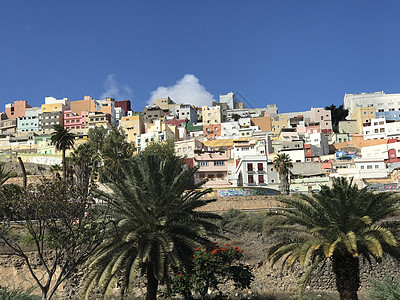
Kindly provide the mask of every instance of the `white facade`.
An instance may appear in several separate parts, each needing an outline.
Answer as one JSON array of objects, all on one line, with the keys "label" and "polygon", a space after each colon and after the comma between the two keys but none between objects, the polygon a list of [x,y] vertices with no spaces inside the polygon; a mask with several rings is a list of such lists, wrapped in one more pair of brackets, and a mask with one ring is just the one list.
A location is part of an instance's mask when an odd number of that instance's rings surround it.
[{"label": "white facade", "polygon": [[287,150],[281,149],[279,153],[281,154],[285,153],[285,154],[289,155],[290,159],[294,162],[305,162],[305,151],[304,149],[292,150]]},{"label": "white facade", "polygon": [[359,171],[360,177],[365,179],[372,178],[385,178],[387,177],[389,172],[388,171],[386,164],[383,159],[379,159],[375,158],[376,159],[358,159],[354,161],[355,166],[358,171]]},{"label": "white facade", "polygon": [[396,111],[400,111],[400,94],[385,94],[382,90],[382,92],[367,93],[353,94],[345,94],[344,99],[344,107],[349,110],[348,120],[350,119],[356,108],[361,107],[375,107],[377,112]]},{"label": "white facade", "polygon": [[115,112],[116,124],[120,125],[120,122],[121,118],[126,116],[126,113],[124,109],[120,107],[115,107]]},{"label": "white facade", "polygon": [[227,121],[232,121],[234,120],[233,115],[238,115],[242,118],[245,118],[250,116],[249,111],[247,108],[243,108],[241,109],[228,109],[227,114]]},{"label": "white facade", "polygon": [[231,158],[235,160],[240,159],[245,156],[262,156],[267,157],[268,151],[268,144],[269,140],[261,139],[262,138],[258,139],[238,140],[234,141],[233,147],[231,151]]},{"label": "white facade", "polygon": [[68,98],[58,99],[54,98],[56,97],[45,97],[45,104],[61,104],[62,106],[62,110],[69,110],[70,108],[70,101]]},{"label": "white facade", "polygon": [[229,180],[233,186],[257,186],[262,187],[268,185],[268,174],[267,169],[268,167],[267,156],[251,155],[244,156],[238,161],[234,170],[229,176]]},{"label": "white facade", "polygon": [[371,124],[372,125],[363,127],[363,135],[365,140],[372,139],[382,139],[386,138],[386,122],[385,118],[380,118],[378,119],[371,119]]},{"label": "white facade", "polygon": [[239,128],[240,130],[239,122],[237,121],[234,121],[230,122],[225,122],[221,123],[221,138],[238,138],[239,134]]},{"label": "white facade", "polygon": [[195,108],[192,105],[188,104],[177,104],[172,108],[172,112],[176,117],[178,119],[187,119],[193,124],[197,123],[198,119],[197,112]]},{"label": "white facade", "polygon": [[374,139],[380,139],[393,138],[400,137],[400,122],[386,122],[386,120],[383,116],[382,118],[375,119],[371,119],[371,124],[372,125],[363,127],[363,135],[365,140]]},{"label": "white facade", "polygon": [[232,92],[231,92],[224,95],[220,95],[219,100],[220,98],[220,103],[226,103],[228,107],[228,109],[234,109],[235,107],[235,103],[237,103],[236,95]]},{"label": "white facade", "polygon": [[322,133],[307,133],[305,136],[305,143],[307,144],[311,144],[311,145],[313,149],[317,150],[317,153],[314,154],[317,156],[325,155],[329,154],[329,145],[328,138]]}]

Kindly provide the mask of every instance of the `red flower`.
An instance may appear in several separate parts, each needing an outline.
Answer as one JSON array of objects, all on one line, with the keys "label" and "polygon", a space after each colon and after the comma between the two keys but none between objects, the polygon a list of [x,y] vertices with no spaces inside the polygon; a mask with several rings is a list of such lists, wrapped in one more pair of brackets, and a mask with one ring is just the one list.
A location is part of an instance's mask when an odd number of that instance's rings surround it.
[{"label": "red flower", "polygon": [[197,251],[201,249],[201,247],[197,247],[199,248],[195,248],[194,251]]},{"label": "red flower", "polygon": [[226,244],[227,247],[233,246],[230,244]]},{"label": "red flower", "polygon": [[182,273],[180,273],[179,276],[182,276]]},{"label": "red flower", "polygon": [[240,252],[245,252],[242,250],[240,250]]},{"label": "red flower", "polygon": [[218,249],[214,249],[211,253],[211,254],[215,255],[218,251]]},{"label": "red flower", "polygon": [[221,247],[221,251],[225,251],[227,249],[225,247]]},{"label": "red flower", "polygon": [[233,248],[236,250],[240,249],[236,246]]},{"label": "red flower", "polygon": [[218,245],[218,242],[214,242],[215,245]]}]

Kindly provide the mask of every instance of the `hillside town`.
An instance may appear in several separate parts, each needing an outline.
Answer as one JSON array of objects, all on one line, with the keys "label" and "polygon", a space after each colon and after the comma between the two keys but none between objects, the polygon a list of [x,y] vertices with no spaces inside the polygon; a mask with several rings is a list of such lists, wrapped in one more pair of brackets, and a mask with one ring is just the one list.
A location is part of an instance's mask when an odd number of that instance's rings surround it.
[{"label": "hillside town", "polygon": [[[398,189],[398,168],[400,160],[400,94],[387,94],[383,92],[344,94],[343,106],[313,107],[306,111],[281,113],[277,104],[269,104],[261,108],[255,108],[239,95],[231,92],[223,95],[210,106],[197,107],[189,103],[177,103],[169,97],[156,99],[154,105],[147,106],[141,111],[134,111],[131,100],[115,100],[111,98],[97,100],[85,95],[82,100],[58,99],[46,96],[41,107],[33,107],[25,100],[19,100],[5,105],[0,124],[0,151],[4,154],[16,154],[27,162],[50,165],[61,163],[60,153],[51,142],[52,127],[58,123],[75,135],[75,146],[86,142],[89,129],[98,126],[110,129],[114,126],[122,128],[128,142],[133,143],[137,152],[143,151],[150,143],[174,139],[176,155],[187,157],[185,162],[191,166],[199,166],[194,178],[198,181],[208,178],[205,187],[219,188],[240,187],[258,187],[279,190],[280,177],[273,165],[274,158],[279,154],[288,154],[294,166],[290,169],[290,193],[306,193],[319,191],[322,185],[329,185],[333,177],[350,177],[360,187],[370,186],[381,191]],[[343,116],[337,116],[339,110]]]}]

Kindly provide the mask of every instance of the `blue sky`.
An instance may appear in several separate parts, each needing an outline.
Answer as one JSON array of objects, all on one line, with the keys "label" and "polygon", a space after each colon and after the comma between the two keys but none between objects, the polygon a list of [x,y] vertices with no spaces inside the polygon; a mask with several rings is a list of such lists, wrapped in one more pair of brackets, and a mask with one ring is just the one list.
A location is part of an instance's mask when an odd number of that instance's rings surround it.
[{"label": "blue sky", "polygon": [[0,110],[4,110],[4,104],[23,99],[34,106],[44,103],[44,96],[67,97],[73,100],[83,99],[84,94],[97,98],[107,95],[122,99],[131,98],[135,110],[141,110],[153,98],[170,92],[179,101],[201,104],[230,91],[239,91],[255,108],[277,103],[281,112],[300,111],[332,104],[342,104],[344,93],[383,91],[390,93],[400,93],[400,1],[232,1],[219,0],[187,1],[182,0],[160,1],[49,1],[7,0],[0,4]]}]

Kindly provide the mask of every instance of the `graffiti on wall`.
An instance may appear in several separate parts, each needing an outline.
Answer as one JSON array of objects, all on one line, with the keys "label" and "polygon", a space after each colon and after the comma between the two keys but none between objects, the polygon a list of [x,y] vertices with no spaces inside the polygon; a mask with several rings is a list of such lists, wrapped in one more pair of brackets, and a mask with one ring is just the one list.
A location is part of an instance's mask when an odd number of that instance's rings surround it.
[{"label": "graffiti on wall", "polygon": [[263,188],[223,188],[219,189],[215,189],[209,194],[206,196],[215,197],[222,197],[241,196],[273,196],[279,194],[279,191],[271,189]]},{"label": "graffiti on wall", "polygon": [[396,191],[400,190],[400,186],[396,183],[385,183],[387,184],[373,183],[375,184],[371,184],[368,186],[368,190],[375,191]]}]

